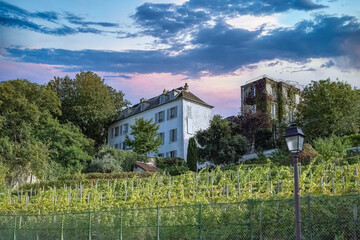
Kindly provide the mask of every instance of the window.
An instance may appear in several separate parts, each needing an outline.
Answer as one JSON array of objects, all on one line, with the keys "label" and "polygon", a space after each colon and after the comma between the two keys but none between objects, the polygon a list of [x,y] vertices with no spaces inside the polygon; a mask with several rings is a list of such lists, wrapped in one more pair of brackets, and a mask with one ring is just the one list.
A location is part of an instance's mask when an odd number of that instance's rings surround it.
[{"label": "window", "polygon": [[160,104],[161,104],[165,102],[165,96],[163,95],[161,95],[159,100]]},{"label": "window", "polygon": [[256,94],[256,88],[254,86],[253,91],[253,95],[255,98]]},{"label": "window", "polygon": [[115,137],[119,136],[119,127],[117,127],[119,126],[115,127],[115,136],[114,134]]},{"label": "window", "polygon": [[140,105],[139,108],[140,106],[140,111],[143,111],[144,107],[143,103],[142,105],[141,103]]},{"label": "window", "polygon": [[158,156],[159,157],[164,157],[164,154],[163,153],[159,153]]},{"label": "window", "polygon": [[186,110],[187,114],[187,117],[191,118],[191,106],[187,106],[187,112]]},{"label": "window", "polygon": [[252,113],[256,113],[256,105],[253,105],[252,108]]},{"label": "window", "polygon": [[289,116],[289,121],[292,122],[293,122],[295,118],[293,117],[295,116],[294,111],[290,111]]},{"label": "window", "polygon": [[193,134],[192,125],[192,119],[191,118],[187,118],[187,133],[189,134]]},{"label": "window", "polygon": [[111,128],[110,133],[110,138],[113,138],[114,136],[115,128]]},{"label": "window", "polygon": [[167,110],[167,116],[168,120],[173,119],[177,117],[177,107],[173,107]]},{"label": "window", "polygon": [[164,122],[165,120],[165,111],[162,111],[155,114],[155,122],[157,123]]},{"label": "window", "polygon": [[271,114],[272,118],[276,119],[276,104],[272,104],[271,109]]},{"label": "window", "polygon": [[129,124],[124,124],[123,127],[123,134],[127,134],[128,132]]},{"label": "window", "polygon": [[160,134],[159,132],[159,135],[162,141],[162,146],[164,144],[165,140],[165,132],[161,132]]},{"label": "window", "polygon": [[171,131],[170,129],[169,140],[171,142],[176,142],[177,140],[177,129],[172,129]]},{"label": "window", "polygon": [[170,157],[176,157],[176,150],[172,151],[170,151]]},{"label": "window", "polygon": [[171,151],[166,153],[166,157],[176,157],[177,155],[177,151],[175,150]]},{"label": "window", "polygon": [[119,145],[117,144],[116,143],[114,147],[117,149],[119,148]]}]

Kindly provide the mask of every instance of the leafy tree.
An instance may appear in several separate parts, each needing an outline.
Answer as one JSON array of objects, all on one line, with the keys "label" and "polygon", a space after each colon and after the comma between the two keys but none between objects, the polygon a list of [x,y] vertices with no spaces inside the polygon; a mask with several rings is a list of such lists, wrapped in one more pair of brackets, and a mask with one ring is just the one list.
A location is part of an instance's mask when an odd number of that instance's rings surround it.
[{"label": "leafy tree", "polygon": [[243,136],[238,134],[232,135],[231,129],[229,124],[226,119],[222,119],[220,115],[215,115],[211,121],[209,129],[198,131],[196,134],[196,138],[201,147],[199,150],[199,154],[202,161],[209,161],[217,164],[226,163],[232,163],[237,162],[242,155],[246,152],[247,145],[247,141]]},{"label": "leafy tree", "polygon": [[60,99],[62,104],[61,109],[63,114],[60,119],[61,123],[65,123],[69,121],[80,127],[83,133],[88,137],[94,140],[97,146],[103,144],[107,135],[106,133],[107,125],[111,120],[122,108],[127,106],[130,103],[124,99],[124,95],[121,91],[117,91],[111,87],[105,84],[103,79],[102,79],[96,74],[90,71],[86,72],[82,71],[76,75],[75,79],[71,79],[67,76],[63,78],[56,77],[47,84],[56,92]]},{"label": "leafy tree", "polygon": [[269,114],[264,112],[258,111],[260,112],[253,113],[249,110],[245,110],[242,115],[239,115],[235,117],[230,120],[231,131],[235,134],[239,134],[245,137],[253,150],[257,147],[256,142],[256,133],[262,129],[271,129],[271,120]]},{"label": "leafy tree", "polygon": [[302,91],[303,100],[298,107],[300,123],[304,132],[308,139],[323,138],[331,136],[333,134],[340,136],[359,132],[360,124],[360,95],[358,90],[352,89],[351,85],[346,83],[337,81],[332,83],[329,78],[328,80],[313,81]]},{"label": "leafy tree", "polygon": [[193,171],[197,171],[198,154],[196,142],[194,138],[190,138],[189,141],[187,155],[187,164],[190,170]]},{"label": "leafy tree", "polygon": [[35,136],[43,142],[48,144],[50,152],[51,159],[55,161],[65,167],[71,168],[75,170],[80,170],[85,163],[91,160],[93,156],[94,152],[93,145],[93,140],[85,137],[79,128],[71,123],[60,124],[58,120],[50,117],[48,117],[44,123],[35,130]]},{"label": "leafy tree", "polygon": [[135,123],[131,126],[131,130],[130,134],[133,136],[133,140],[128,136],[126,136],[125,144],[131,149],[135,152],[139,154],[146,154],[152,152],[157,152],[162,143],[162,139],[158,134],[159,125],[155,123],[152,123],[152,119],[148,120],[144,120],[143,118],[139,118],[135,120]]},{"label": "leafy tree", "polygon": [[57,115],[61,114],[60,107],[60,101],[54,92],[50,89],[44,86],[29,82],[28,80],[18,79],[16,80],[4,81],[0,83],[0,120],[2,127],[0,130],[0,136],[9,136],[11,140],[19,142],[31,136],[31,132],[33,128],[40,125],[43,120],[47,118],[51,114]]}]

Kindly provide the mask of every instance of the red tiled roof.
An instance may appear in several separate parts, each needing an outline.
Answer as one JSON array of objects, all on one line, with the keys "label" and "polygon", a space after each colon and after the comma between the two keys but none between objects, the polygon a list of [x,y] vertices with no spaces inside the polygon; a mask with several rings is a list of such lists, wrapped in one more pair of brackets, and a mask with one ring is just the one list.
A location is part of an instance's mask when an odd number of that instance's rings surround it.
[{"label": "red tiled roof", "polygon": [[144,170],[145,171],[154,172],[158,171],[158,167],[157,169],[154,165],[140,162],[136,162],[135,165],[140,168]]}]

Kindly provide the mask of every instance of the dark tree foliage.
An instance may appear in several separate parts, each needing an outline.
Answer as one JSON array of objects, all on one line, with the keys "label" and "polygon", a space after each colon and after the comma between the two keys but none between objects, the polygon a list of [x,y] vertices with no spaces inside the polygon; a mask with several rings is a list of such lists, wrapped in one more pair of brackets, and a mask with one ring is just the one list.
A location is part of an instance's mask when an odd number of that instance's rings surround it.
[{"label": "dark tree foliage", "polygon": [[196,172],[194,171],[198,171],[197,170],[198,154],[196,142],[194,138],[190,138],[189,141],[187,155],[187,164],[190,170]]},{"label": "dark tree foliage", "polygon": [[196,134],[196,139],[200,146],[199,150],[200,160],[204,161],[208,161],[212,162],[216,164],[224,164],[233,163],[237,162],[244,153],[246,153],[247,147],[247,142],[245,138],[241,135],[237,134],[232,134],[230,126],[228,120],[222,119],[220,115],[215,115],[211,121],[209,129],[198,131]]},{"label": "dark tree foliage", "polygon": [[255,133],[261,129],[271,129],[272,126],[270,117],[267,113],[258,111],[260,112],[253,113],[249,110],[243,112],[243,115],[239,115],[231,119],[230,124],[232,132],[236,134],[239,134],[245,137],[251,146],[255,145]]},{"label": "dark tree foliage", "polygon": [[333,134],[340,136],[356,133],[358,133],[360,128],[360,97],[359,90],[352,89],[351,85],[346,83],[337,81],[333,82],[328,79],[327,80],[313,81],[302,91],[303,100],[298,107],[300,124],[308,140],[312,140],[316,138],[330,137]]},{"label": "dark tree foliage", "polygon": [[274,144],[273,135],[272,131],[268,129],[258,129],[255,134],[255,143],[256,149],[266,150],[274,148]]},{"label": "dark tree foliage", "polygon": [[107,125],[116,115],[122,108],[127,106],[130,103],[124,99],[124,95],[121,91],[117,91],[111,87],[105,84],[103,79],[102,79],[96,74],[90,71],[86,72],[77,73],[75,79],[71,79],[67,76],[63,78],[56,77],[48,83],[48,86],[56,92],[61,101],[62,116],[59,118],[61,123],[71,122],[81,128],[82,132],[88,137],[94,140],[97,147],[105,142],[107,134]]}]

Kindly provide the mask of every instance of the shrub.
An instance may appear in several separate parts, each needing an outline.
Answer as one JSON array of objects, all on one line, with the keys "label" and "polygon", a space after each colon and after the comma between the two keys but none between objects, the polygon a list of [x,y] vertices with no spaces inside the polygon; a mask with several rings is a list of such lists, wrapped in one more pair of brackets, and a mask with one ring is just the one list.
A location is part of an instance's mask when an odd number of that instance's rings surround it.
[{"label": "shrub", "polygon": [[174,158],[156,158],[156,167],[169,174],[174,176],[175,175],[179,175],[189,171],[189,168],[188,168],[184,159],[176,157],[172,157]]},{"label": "shrub", "polygon": [[115,160],[115,158],[109,153],[107,153],[100,158],[96,158],[95,160],[91,162],[87,170],[89,172],[108,173],[116,172],[120,172],[123,170],[122,169],[119,162]]},{"label": "shrub", "polygon": [[[133,171],[133,168],[136,161],[144,162],[148,162],[148,157],[145,155],[140,155],[136,153],[131,151],[127,151],[111,147],[108,145],[103,145],[97,153],[95,159],[108,159],[107,162],[107,166],[110,167],[109,163],[110,164],[113,165],[112,169],[118,171],[123,171],[128,172]],[[95,167],[94,163],[95,165],[96,160],[93,160],[88,167],[85,172],[92,172],[94,171],[90,169],[90,166]],[[111,158],[115,161],[109,160],[110,159],[108,158]],[[97,163],[98,167],[100,163]]]},{"label": "shrub", "polygon": [[255,145],[256,149],[260,148],[264,150],[268,150],[273,148],[274,146],[273,136],[271,131],[267,129],[260,129],[256,131],[255,136]]},{"label": "shrub", "polygon": [[299,153],[299,161],[304,165],[310,164],[311,160],[318,156],[319,156],[319,154],[310,144],[306,143],[305,143],[303,147],[303,151]]},{"label": "shrub", "polygon": [[325,139],[319,138],[315,140],[314,139],[314,144],[315,148],[320,155],[322,156],[322,160],[327,161],[335,161],[333,160],[339,161],[343,159],[346,155],[347,151],[348,150],[350,146],[346,140],[345,142],[343,138],[333,135],[330,137]]},{"label": "shrub", "polygon": [[360,134],[353,134],[352,135],[344,136],[343,139],[346,143],[347,142],[350,146],[351,147],[355,147],[360,146]]}]

